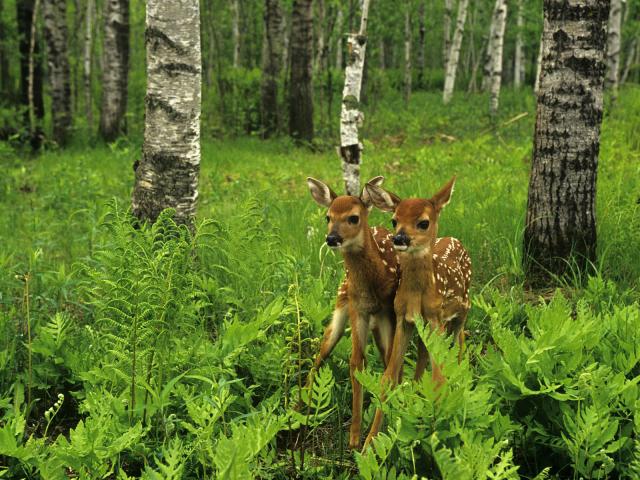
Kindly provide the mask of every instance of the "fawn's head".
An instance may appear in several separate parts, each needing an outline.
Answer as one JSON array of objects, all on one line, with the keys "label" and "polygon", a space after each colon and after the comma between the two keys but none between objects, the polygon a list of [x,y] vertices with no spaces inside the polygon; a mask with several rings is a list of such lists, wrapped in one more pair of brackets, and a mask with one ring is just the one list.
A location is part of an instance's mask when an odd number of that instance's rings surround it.
[{"label": "fawn's head", "polygon": [[396,195],[383,189],[379,185],[367,184],[365,188],[374,204],[383,211],[393,212],[392,224],[395,232],[393,239],[395,251],[416,254],[426,254],[430,252],[438,233],[438,219],[442,210],[449,202],[454,188],[455,180],[455,175],[439,192],[429,199],[412,198],[403,200]]},{"label": "fawn's head", "polygon": [[[365,188],[360,197],[346,195],[340,196],[334,193],[332,189],[322,182],[308,176],[307,181],[313,199],[320,205],[328,208],[326,218],[328,226],[328,234],[325,240],[328,246],[335,249],[343,249],[362,248],[364,241],[364,231],[368,226],[368,214],[373,205],[370,197]],[[381,175],[370,180],[369,184],[377,186],[381,185],[384,179]]]}]

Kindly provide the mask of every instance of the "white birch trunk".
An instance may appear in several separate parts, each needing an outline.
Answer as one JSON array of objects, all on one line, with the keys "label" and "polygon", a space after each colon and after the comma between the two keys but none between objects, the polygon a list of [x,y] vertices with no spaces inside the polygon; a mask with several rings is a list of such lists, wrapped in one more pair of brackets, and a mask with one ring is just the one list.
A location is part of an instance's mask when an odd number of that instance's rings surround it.
[{"label": "white birch trunk", "polygon": [[93,32],[92,31],[94,15],[94,0],[87,0],[86,10],[85,27],[84,52],[83,59],[83,70],[85,102],[85,110],[88,129],[91,133],[93,126],[92,91],[91,77]]},{"label": "white birch trunk", "polygon": [[132,199],[132,213],[143,221],[155,221],[162,210],[169,207],[175,209],[176,222],[191,225],[195,214],[200,164],[201,65],[200,20],[199,0],[148,0],[146,15],[147,89],[145,100],[145,128],[142,160],[135,165],[135,184]]},{"label": "white birch trunk", "polygon": [[335,65],[337,70],[341,70],[343,65],[343,32],[342,34],[344,19],[342,8],[338,7],[336,22],[337,39],[336,40],[336,54]]},{"label": "white birch trunk", "polygon": [[515,49],[514,70],[514,85],[516,89],[520,88],[524,82],[525,76],[524,54],[523,41],[522,37],[523,35],[524,22],[523,9],[523,0],[518,0],[517,9],[517,32]]},{"label": "white birch trunk", "polygon": [[622,4],[621,0],[611,0],[611,5],[608,25],[607,48],[606,58],[607,62],[607,74],[605,80],[605,85],[611,92],[612,103],[616,101],[619,81],[621,42]]},{"label": "white birch trunk", "polygon": [[492,49],[493,59],[492,57],[490,96],[490,114],[494,117],[497,113],[499,105],[499,98],[501,85],[504,36],[506,24],[507,12],[507,4],[506,0],[497,0],[501,3],[498,9],[498,18],[495,31],[494,46]]},{"label": "white birch trunk", "polygon": [[469,0],[460,0],[457,17],[456,26],[450,51],[448,58],[443,95],[443,101],[446,105],[450,101],[453,93],[461,45],[464,32],[464,28],[466,20],[467,10]]},{"label": "white birch trunk", "polygon": [[233,50],[233,67],[238,68],[240,64],[240,26],[239,28],[240,20],[240,15],[239,0],[232,0],[231,4],[232,14],[232,28]]},{"label": "white birch trunk", "polygon": [[410,2],[406,2],[405,9],[404,41],[404,97],[405,107],[408,107],[411,94],[412,84],[412,74],[411,51],[411,39],[412,35],[411,22],[411,6]]},{"label": "white birch trunk", "polygon": [[444,5],[443,30],[443,65],[446,67],[448,64],[449,56],[451,48],[451,28],[452,20],[453,4],[453,0],[445,0]]},{"label": "white birch trunk", "polygon": [[360,30],[356,33],[350,33],[347,40],[349,55],[345,73],[345,83],[343,91],[340,124],[340,154],[342,161],[343,177],[347,194],[356,196],[360,195],[360,180],[359,182],[362,145],[359,140],[358,129],[363,121],[363,114],[360,110],[360,100],[367,39],[366,32],[370,0],[363,0]]},{"label": "white birch trunk", "polygon": [[492,70],[494,63],[494,58],[495,54],[497,29],[499,28],[500,16],[500,12],[503,0],[495,0],[495,2],[490,25],[490,29],[485,57],[483,72],[482,91],[489,91],[491,87],[492,75]]},{"label": "white birch trunk", "polygon": [[534,86],[534,93],[538,94],[539,93],[542,71],[542,63],[544,47],[544,34],[541,35],[539,50],[536,65],[536,74]]}]

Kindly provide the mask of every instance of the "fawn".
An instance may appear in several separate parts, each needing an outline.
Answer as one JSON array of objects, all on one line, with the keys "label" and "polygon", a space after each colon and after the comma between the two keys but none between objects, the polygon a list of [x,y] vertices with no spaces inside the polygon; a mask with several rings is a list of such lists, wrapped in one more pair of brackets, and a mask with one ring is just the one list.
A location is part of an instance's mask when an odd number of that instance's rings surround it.
[{"label": "fawn", "polygon": [[[422,316],[433,331],[454,335],[459,343],[459,362],[461,358],[464,342],[464,326],[470,306],[468,293],[471,276],[470,257],[458,239],[450,237],[437,238],[439,216],[443,208],[449,203],[455,182],[454,176],[443,188],[430,199],[403,199],[375,184],[367,184],[365,188],[375,205],[382,210],[394,213],[392,222],[395,232],[393,239],[394,248],[398,253],[402,275],[395,298],[396,327],[392,349],[382,380],[384,385],[388,384],[392,387],[399,382],[405,354],[415,327],[414,323],[416,316]],[[420,340],[418,344],[418,358],[415,377],[420,378],[426,366],[427,356],[426,349]],[[365,443],[365,448],[378,433],[382,420],[382,411],[378,409]],[[437,386],[445,381],[439,366],[431,356],[432,377]]]},{"label": "fawn", "polygon": [[[360,444],[363,394],[362,387],[355,377],[355,372],[364,368],[365,354],[370,329],[386,369],[391,351],[395,326],[395,317],[393,305],[399,277],[398,260],[392,245],[392,234],[384,228],[378,227],[369,228],[368,214],[373,205],[366,190],[360,197],[344,195],[338,197],[325,183],[309,177],[307,181],[313,199],[320,205],[329,208],[327,213],[328,233],[325,241],[329,247],[340,251],[344,259],[346,277],[338,290],[336,304],[331,321],[325,330],[312,372],[327,358],[344,332],[347,317],[351,327],[352,348],[350,360],[350,376],[352,387],[352,418],[349,441],[349,448],[358,448]],[[376,177],[368,183],[380,186],[384,177]]]}]

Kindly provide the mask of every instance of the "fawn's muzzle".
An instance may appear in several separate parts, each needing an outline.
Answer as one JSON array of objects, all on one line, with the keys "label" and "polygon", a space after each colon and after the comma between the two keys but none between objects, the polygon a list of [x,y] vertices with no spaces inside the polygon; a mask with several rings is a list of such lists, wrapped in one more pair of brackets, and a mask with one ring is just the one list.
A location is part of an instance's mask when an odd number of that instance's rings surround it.
[{"label": "fawn's muzzle", "polygon": [[398,250],[406,250],[410,244],[410,239],[403,230],[400,233],[396,234],[393,238],[394,247]]},{"label": "fawn's muzzle", "polygon": [[339,247],[342,243],[343,240],[338,234],[334,233],[330,233],[332,234],[327,235],[326,240],[327,245],[330,247],[334,248]]}]

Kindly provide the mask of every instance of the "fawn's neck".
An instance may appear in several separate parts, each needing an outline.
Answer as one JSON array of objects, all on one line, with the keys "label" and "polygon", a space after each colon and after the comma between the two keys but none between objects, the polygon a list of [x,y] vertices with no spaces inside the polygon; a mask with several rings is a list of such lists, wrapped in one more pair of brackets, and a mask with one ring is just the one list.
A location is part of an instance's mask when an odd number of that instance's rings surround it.
[{"label": "fawn's neck", "polygon": [[375,242],[372,231],[368,226],[364,226],[361,233],[362,237],[362,244],[342,251],[346,268],[353,277],[357,284],[371,283],[375,277],[375,274],[384,270],[380,252]]},{"label": "fawn's neck", "polygon": [[431,249],[420,254],[404,254],[400,255],[400,264],[402,275],[399,289],[414,292],[426,292],[435,289],[435,272],[433,262],[433,257],[431,253]]}]

